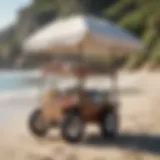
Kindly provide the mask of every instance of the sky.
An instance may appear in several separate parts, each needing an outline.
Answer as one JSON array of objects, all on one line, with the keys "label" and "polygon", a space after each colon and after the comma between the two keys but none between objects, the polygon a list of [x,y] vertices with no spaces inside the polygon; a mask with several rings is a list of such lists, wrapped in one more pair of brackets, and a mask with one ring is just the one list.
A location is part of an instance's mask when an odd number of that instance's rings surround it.
[{"label": "sky", "polygon": [[9,26],[9,24],[15,23],[13,22],[17,20],[16,19],[18,11],[20,8],[25,6],[31,3],[32,0],[0,0],[0,29],[2,29],[8,26]]}]

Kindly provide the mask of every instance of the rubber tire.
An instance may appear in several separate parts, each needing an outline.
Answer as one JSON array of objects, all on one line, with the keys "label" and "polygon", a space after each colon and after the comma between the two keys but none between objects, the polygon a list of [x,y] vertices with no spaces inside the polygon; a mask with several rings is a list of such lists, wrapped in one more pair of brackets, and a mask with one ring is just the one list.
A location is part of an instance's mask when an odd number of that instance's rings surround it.
[{"label": "rubber tire", "polygon": [[[112,111],[113,112],[104,112],[101,117],[100,123],[100,127],[101,131],[103,137],[109,139],[114,140],[118,135],[119,122],[118,117],[116,113]],[[115,127],[113,128],[116,128],[112,131],[110,131],[106,129],[106,118],[108,118],[111,113],[114,118],[115,124],[114,123]]]},{"label": "rubber tire", "polygon": [[28,127],[29,125],[29,130],[35,135],[39,137],[44,137],[46,134],[48,130],[48,128],[46,127],[39,129],[41,128],[37,128],[36,123],[37,119],[41,116],[41,112],[40,109],[35,109],[37,110],[33,110],[35,111],[30,115],[29,120]]},{"label": "rubber tire", "polygon": [[[61,133],[63,138],[67,141],[71,143],[77,143],[81,141],[83,137],[84,131],[84,124],[81,116],[80,115],[80,114],[72,112],[68,112],[67,114],[66,112],[61,123]],[[81,123],[80,129],[77,135],[78,136],[73,137],[69,135],[67,131],[68,129],[68,127],[71,121],[72,122],[74,119],[76,115],[76,118],[78,118],[80,125]]]}]

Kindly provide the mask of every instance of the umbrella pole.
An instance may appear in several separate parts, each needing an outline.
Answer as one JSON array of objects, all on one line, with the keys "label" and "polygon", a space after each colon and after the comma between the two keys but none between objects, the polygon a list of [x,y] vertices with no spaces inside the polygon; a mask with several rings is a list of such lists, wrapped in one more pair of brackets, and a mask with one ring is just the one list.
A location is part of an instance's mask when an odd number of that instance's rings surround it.
[{"label": "umbrella pole", "polygon": [[79,84],[78,91],[80,103],[81,103],[83,98],[84,84],[84,77],[82,72],[84,71],[82,70],[83,68],[84,61],[83,56],[83,46],[82,42],[79,46],[78,51],[79,51],[78,64],[79,62],[78,67],[78,72]]},{"label": "umbrella pole", "polygon": [[118,80],[118,76],[117,69],[113,69],[112,73],[111,73],[112,87],[112,92],[113,100],[115,104],[115,106],[118,106],[119,104],[119,95]]}]

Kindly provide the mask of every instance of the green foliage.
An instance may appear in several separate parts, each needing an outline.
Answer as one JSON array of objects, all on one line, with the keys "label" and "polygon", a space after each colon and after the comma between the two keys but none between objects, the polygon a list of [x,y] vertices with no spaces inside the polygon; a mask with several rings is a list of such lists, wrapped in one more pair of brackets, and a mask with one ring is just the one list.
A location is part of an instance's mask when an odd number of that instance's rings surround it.
[{"label": "green foliage", "polygon": [[132,12],[127,14],[125,17],[126,18],[124,18],[119,22],[120,26],[122,26],[132,31],[137,31],[137,33],[140,29],[144,27],[145,23],[145,17],[146,19],[144,12],[145,11],[138,9],[140,10],[136,10]]},{"label": "green foliage", "polygon": [[118,1],[108,9],[104,10],[104,16],[108,16],[106,17],[114,20],[117,20],[121,18],[126,12],[132,8],[134,8],[135,4],[135,0],[118,0],[120,1],[116,0]]},{"label": "green foliage", "polygon": [[55,16],[58,9],[57,1],[53,0],[38,0],[40,1],[36,1],[31,5],[31,9],[33,13],[33,15],[35,18],[35,19],[39,25],[43,25],[47,23],[52,20]]},{"label": "green foliage", "polygon": [[109,18],[117,22],[120,26],[124,27],[134,33],[138,35],[143,39],[148,48],[148,54],[139,56],[134,56],[130,57],[126,65],[127,67],[132,68],[138,67],[147,62],[147,61],[156,63],[160,65],[160,46],[159,38],[160,36],[160,1],[158,0],[151,0],[153,1],[147,0],[120,0],[112,6],[106,11],[104,15]]},{"label": "green foliage", "polygon": [[152,60],[154,63],[159,65],[160,63],[160,37],[155,44],[152,50],[152,55],[150,55],[151,62]]}]

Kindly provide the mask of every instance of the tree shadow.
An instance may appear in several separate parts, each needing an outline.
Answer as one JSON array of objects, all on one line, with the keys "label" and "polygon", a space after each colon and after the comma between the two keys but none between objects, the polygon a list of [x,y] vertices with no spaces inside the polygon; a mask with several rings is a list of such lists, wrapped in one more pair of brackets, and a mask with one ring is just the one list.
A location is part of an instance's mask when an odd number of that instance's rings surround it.
[{"label": "tree shadow", "polygon": [[97,136],[92,136],[87,139],[86,140],[82,145],[95,147],[99,148],[112,147],[116,147],[125,149],[129,149],[137,151],[146,152],[148,153],[160,155],[160,135],[155,136],[153,135],[138,135],[126,134],[122,134],[124,135],[120,135],[116,140],[112,141],[113,140],[108,140],[101,138]]}]

